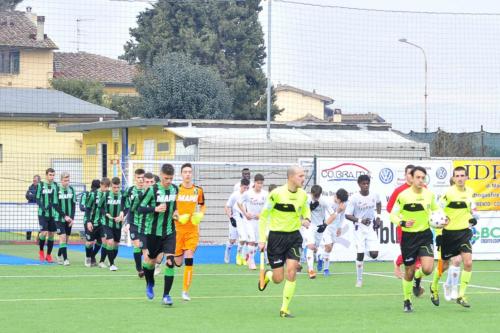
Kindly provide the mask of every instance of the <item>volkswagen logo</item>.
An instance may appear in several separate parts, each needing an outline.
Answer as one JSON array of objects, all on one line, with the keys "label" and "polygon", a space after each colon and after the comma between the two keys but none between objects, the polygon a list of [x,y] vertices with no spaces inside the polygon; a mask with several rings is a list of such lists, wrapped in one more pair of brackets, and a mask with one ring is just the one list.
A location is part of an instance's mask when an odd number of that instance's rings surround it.
[{"label": "volkswagen logo", "polygon": [[436,177],[441,180],[446,178],[447,174],[447,170],[443,167],[439,167],[436,171]]},{"label": "volkswagen logo", "polygon": [[379,177],[380,181],[384,184],[388,184],[391,183],[394,177],[393,171],[391,169],[387,168],[384,168],[380,170]]}]

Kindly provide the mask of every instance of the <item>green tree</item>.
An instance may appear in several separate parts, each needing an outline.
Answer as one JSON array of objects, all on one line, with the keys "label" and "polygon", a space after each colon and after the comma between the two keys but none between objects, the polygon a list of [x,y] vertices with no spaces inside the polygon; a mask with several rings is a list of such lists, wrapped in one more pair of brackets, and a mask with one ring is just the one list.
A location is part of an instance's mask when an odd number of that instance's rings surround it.
[{"label": "green tree", "polygon": [[[194,1],[176,1],[160,0],[138,16],[138,27],[130,30],[133,39],[125,44],[125,54],[121,57],[132,63],[138,62],[145,68],[152,66],[160,55],[173,52],[184,53],[198,65],[214,67],[229,89],[233,99],[234,119],[265,119],[266,109],[259,101],[265,94],[266,80],[262,67],[266,56],[262,28],[257,16],[261,10],[260,0],[240,0],[220,1],[216,0]],[[279,112],[278,108],[273,108],[274,115]]]},{"label": "green tree", "polygon": [[0,11],[14,10],[18,4],[22,2],[24,0],[0,0]]},{"label": "green tree", "polygon": [[232,100],[229,90],[216,72],[207,66],[202,66],[191,63],[187,56],[176,52],[157,58],[153,66],[146,69],[136,80],[137,89],[142,98],[140,109],[141,115],[147,118],[210,119],[232,119]]},{"label": "green tree", "polygon": [[103,106],[104,106],[119,113],[119,119],[129,119],[136,116],[140,116],[140,111],[139,113],[141,103],[141,99],[139,96],[119,95],[111,95],[109,96],[105,96],[105,101]]}]

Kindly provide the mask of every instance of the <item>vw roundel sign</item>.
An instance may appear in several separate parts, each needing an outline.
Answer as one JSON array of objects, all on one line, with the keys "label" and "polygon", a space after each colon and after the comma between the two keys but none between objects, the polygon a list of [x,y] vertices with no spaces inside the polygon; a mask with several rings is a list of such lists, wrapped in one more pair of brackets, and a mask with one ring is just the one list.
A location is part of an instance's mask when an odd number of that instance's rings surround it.
[{"label": "vw roundel sign", "polygon": [[388,184],[392,182],[394,178],[394,174],[392,170],[389,168],[382,168],[379,173],[379,177],[380,181],[384,184]]},{"label": "vw roundel sign", "polygon": [[446,168],[442,167],[439,167],[436,171],[436,177],[441,180],[446,178],[447,174],[447,172]]}]

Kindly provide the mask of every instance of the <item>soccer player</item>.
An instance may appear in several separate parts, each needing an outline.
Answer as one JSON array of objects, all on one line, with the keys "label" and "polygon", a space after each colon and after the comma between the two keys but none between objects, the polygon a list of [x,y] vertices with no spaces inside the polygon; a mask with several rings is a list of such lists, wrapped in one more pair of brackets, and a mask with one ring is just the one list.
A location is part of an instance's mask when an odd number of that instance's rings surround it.
[{"label": "soccer player", "polygon": [[110,265],[110,271],[117,271],[118,269],[114,262],[117,256],[121,237],[121,232],[124,216],[129,212],[125,207],[126,198],[121,189],[121,183],[120,178],[114,177],[111,181],[111,191],[106,192],[103,199],[103,204],[101,208],[102,224],[103,235],[105,236],[107,248],[108,258]]},{"label": "soccer player", "polygon": [[[476,225],[477,221],[475,213],[475,204],[473,198],[473,191],[464,185],[468,178],[467,172],[464,167],[458,166],[453,171],[453,178],[454,184],[447,191],[441,200],[444,207],[444,211],[449,220],[442,231],[441,246],[441,258],[443,261],[442,271],[446,271],[449,266],[449,262],[452,257],[459,255],[462,257],[464,268],[460,280],[460,288],[458,297],[456,302],[464,307],[469,308],[470,306],[465,297],[465,293],[467,286],[470,281],[472,272],[472,246],[470,242],[472,235],[470,227]],[[431,300],[434,305],[439,306],[438,285],[440,274],[437,270],[434,273],[433,282],[431,286]]]},{"label": "soccer player", "polygon": [[[411,175],[411,171],[415,166],[411,164],[408,164],[405,168],[405,183],[396,188],[393,192],[388,200],[387,204],[386,209],[389,214],[392,210],[396,201],[398,195],[403,191],[411,187],[411,183],[412,179]],[[397,226],[396,229],[396,242],[400,244],[402,232],[401,226]]]},{"label": "soccer player", "polygon": [[191,300],[188,293],[192,282],[193,274],[193,257],[199,242],[199,224],[204,215],[206,208],[203,188],[193,183],[193,169],[191,163],[186,163],[181,166],[181,174],[182,182],[179,187],[179,192],[176,204],[179,216],[184,218],[176,221],[176,240],[175,263],[178,267],[182,266],[183,259],[185,265],[183,279],[182,299],[186,301]]},{"label": "soccer player", "polygon": [[354,238],[357,250],[356,266],[357,278],[356,287],[362,287],[362,277],[364,266],[363,262],[365,251],[368,250],[371,258],[375,260],[378,256],[379,246],[379,241],[376,230],[380,227],[381,223],[380,215],[381,213],[381,202],[378,194],[369,192],[370,184],[370,177],[367,175],[360,175],[357,181],[360,191],[352,195],[347,206],[345,213],[346,218],[354,223]]},{"label": "soccer player", "polygon": [[[308,269],[308,274],[310,279],[314,279],[316,276],[314,269],[314,264],[315,256],[317,252],[324,232],[327,226],[325,223],[325,217],[331,215],[333,212],[329,204],[321,197],[322,193],[322,188],[318,185],[313,185],[311,188],[311,192],[308,201],[311,213],[311,226],[307,228],[302,227],[300,231],[304,241],[303,244],[303,248],[306,252],[306,258]],[[318,271],[322,270],[322,260],[318,257]]]},{"label": "soccer player", "polygon": [[133,245],[133,254],[137,273],[140,278],[144,277],[144,272],[142,268],[142,244],[140,236],[141,219],[142,215],[137,213],[137,210],[140,198],[144,191],[145,172],[143,168],[135,169],[134,176],[135,185],[128,188],[125,195],[126,197],[126,207],[128,210],[126,228],[130,235]]},{"label": "soccer player", "polygon": [[[405,273],[402,282],[404,301],[404,312],[413,312],[413,306],[411,300],[413,286],[412,281],[415,276],[419,289],[421,279],[424,275],[428,275],[432,272],[434,263],[433,242],[433,236],[429,223],[431,212],[439,210],[439,207],[436,202],[435,195],[424,186],[427,173],[425,168],[417,165],[410,173],[412,177],[412,186],[400,193],[397,198],[396,203],[390,215],[391,222],[402,227],[401,250],[405,267]],[[416,271],[415,264],[417,257],[420,257],[421,264],[421,268]]]},{"label": "soccer player", "polygon": [[96,230],[94,231],[98,244],[94,249],[95,256],[99,249],[101,250],[101,254],[98,266],[101,268],[107,268],[105,261],[108,254],[108,247],[106,238],[104,234],[103,226],[102,207],[104,204],[104,196],[109,190],[111,183],[110,179],[106,177],[103,177],[100,183],[100,189],[96,193],[94,207],[93,225]]},{"label": "soccer player", "polygon": [[[53,261],[51,254],[54,242],[54,234],[56,231],[56,224],[54,219],[55,211],[54,206],[57,202],[57,185],[54,181],[55,171],[53,168],[48,168],[45,173],[46,176],[45,181],[41,181],[37,186],[36,196],[36,200],[38,207],[38,216],[40,228],[39,239],[39,258],[41,262],[46,261],[51,264]],[[47,254],[45,257],[44,249],[45,241],[47,238]]]},{"label": "soccer player", "polygon": [[245,217],[245,221],[243,223],[246,231],[247,261],[249,269],[254,270],[256,269],[255,258],[255,248],[259,238],[258,233],[258,221],[268,195],[267,191],[263,190],[264,178],[263,174],[256,174],[254,178],[254,187],[243,193],[237,203],[240,210]]},{"label": "soccer player", "polygon": [[[249,187],[251,188],[253,187],[253,183],[251,181],[251,173],[249,169],[250,168],[243,168],[241,172],[242,176],[241,179],[247,179],[249,182]],[[240,190],[241,181],[236,182],[233,187],[233,192],[236,192]]]},{"label": "soccer player", "polygon": [[334,200],[333,211],[328,217],[325,222],[327,226],[323,234],[322,243],[324,247],[323,257],[324,267],[324,276],[329,276],[330,274],[329,265],[330,267],[330,255],[332,251],[333,246],[337,239],[341,234],[341,230],[342,226],[345,216],[345,210],[347,205],[348,197],[348,192],[344,189],[340,189],[336,192]]},{"label": "soccer player", "polygon": [[55,216],[57,232],[59,237],[58,264],[66,266],[70,265],[67,254],[67,247],[68,239],[71,234],[71,229],[74,222],[76,203],[76,196],[75,191],[72,186],[69,185],[70,181],[70,176],[68,172],[63,172],[60,177],[61,181],[57,191],[57,203],[55,207],[56,212]]},{"label": "soccer player", "polygon": [[[302,225],[306,227],[310,227],[310,209],[307,201],[309,196],[302,188],[305,178],[304,170],[298,166],[291,166],[287,171],[287,183],[273,190],[269,195],[259,220],[259,250],[263,251],[266,247],[266,241],[269,261],[272,270],[265,272],[264,285],[262,289],[259,282],[259,290],[264,290],[270,280],[277,284],[281,283],[285,277],[284,265],[286,264],[286,279],[283,291],[283,298],[279,317],[286,318],[293,318],[288,308],[296,288],[296,275],[299,262],[302,243],[302,237],[299,230]],[[267,237],[267,230],[270,231]]]},{"label": "soccer player", "polygon": [[[399,255],[394,261],[394,273],[397,278],[402,279],[404,275],[403,274],[401,271],[401,268],[400,268],[403,263],[403,259],[402,255]],[[421,266],[420,259],[417,257],[415,265],[415,269],[417,270],[420,269]]]},{"label": "soccer player", "polygon": [[[236,235],[239,242],[236,259],[236,265],[241,265],[246,264],[244,261],[246,257],[246,248],[245,244],[247,239],[246,232],[244,217],[243,213],[237,203],[242,195],[247,191],[248,191],[250,182],[247,178],[242,178],[240,181],[240,189],[232,193],[227,201],[225,206],[225,210],[226,214],[230,220],[230,225],[229,240],[230,244],[232,240]],[[226,246],[225,258],[229,257],[230,246]],[[235,233],[233,228],[237,228]]]},{"label": "soccer player", "polygon": [[100,246],[97,247],[96,242],[98,239],[97,235],[97,231],[98,226],[94,226],[93,222],[94,220],[95,208],[97,192],[100,187],[100,180],[94,179],[91,184],[91,191],[86,193],[85,197],[82,196],[81,205],[85,213],[83,222],[86,240],[85,243],[85,267],[97,266],[95,256],[98,252],[100,250]]},{"label": "soccer player", "polygon": [[147,189],[142,197],[137,211],[141,214],[145,214],[145,243],[143,268],[146,282],[146,294],[148,299],[154,299],[154,287],[155,283],[154,274],[155,264],[162,262],[164,254],[166,257],[166,267],[164,273],[164,281],[163,304],[172,306],[173,302],[170,293],[174,278],[174,257],[176,242],[176,232],[174,218],[177,218],[176,204],[176,200],[178,193],[178,188],[172,182],[175,170],[171,164],[163,164],[160,173],[160,183],[153,185]]}]

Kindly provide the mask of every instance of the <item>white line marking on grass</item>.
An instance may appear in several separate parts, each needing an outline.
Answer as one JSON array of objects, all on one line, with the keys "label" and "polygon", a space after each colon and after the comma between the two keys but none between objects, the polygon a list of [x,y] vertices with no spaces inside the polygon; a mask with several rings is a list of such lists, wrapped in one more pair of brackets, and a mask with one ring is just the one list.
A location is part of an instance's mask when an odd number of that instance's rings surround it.
[{"label": "white line marking on grass", "polygon": [[[140,300],[147,301],[146,297],[76,297],[72,298],[29,298],[7,299],[0,299],[0,303],[17,302],[53,302],[76,301],[128,301],[130,300],[135,301]],[[304,294],[294,295],[294,297],[305,298],[331,298],[354,297],[358,298],[363,297],[398,297],[402,295],[399,293],[375,293],[373,294],[323,294],[325,295],[317,294]],[[281,299],[283,295],[215,295],[213,296],[193,296],[192,300],[209,300],[224,299],[271,298],[276,298]],[[467,294],[500,294],[500,292],[492,291],[488,291],[484,292],[472,292]],[[181,299],[181,297],[173,297],[173,299]]]},{"label": "white line marking on grass", "polygon": [[[468,287],[470,287],[482,289],[492,290],[496,291],[500,291],[500,288],[495,287],[483,286],[471,284],[468,284]],[[381,277],[391,278],[394,279],[398,279],[398,278],[394,276],[381,274],[375,273],[363,273],[366,275]],[[431,282],[433,282],[431,280],[425,279],[422,281]],[[445,283],[441,281],[438,283],[443,284]]]}]

